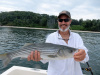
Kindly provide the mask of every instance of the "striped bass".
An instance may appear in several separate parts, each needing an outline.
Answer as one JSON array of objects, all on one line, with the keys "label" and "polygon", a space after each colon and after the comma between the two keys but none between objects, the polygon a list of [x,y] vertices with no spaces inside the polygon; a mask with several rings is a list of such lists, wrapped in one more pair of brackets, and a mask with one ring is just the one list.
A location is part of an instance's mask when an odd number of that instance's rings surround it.
[{"label": "striped bass", "polygon": [[72,58],[74,53],[78,50],[78,49],[66,46],[54,44],[48,43],[34,43],[36,44],[32,43],[27,43],[29,44],[25,44],[21,49],[11,52],[2,54],[0,54],[0,61],[1,59],[3,63],[2,63],[4,67],[7,66],[8,63],[13,59],[19,57],[23,58],[27,58],[28,56],[31,52],[32,51],[38,50],[40,52],[40,56],[42,59],[43,60],[59,60],[68,58]]}]

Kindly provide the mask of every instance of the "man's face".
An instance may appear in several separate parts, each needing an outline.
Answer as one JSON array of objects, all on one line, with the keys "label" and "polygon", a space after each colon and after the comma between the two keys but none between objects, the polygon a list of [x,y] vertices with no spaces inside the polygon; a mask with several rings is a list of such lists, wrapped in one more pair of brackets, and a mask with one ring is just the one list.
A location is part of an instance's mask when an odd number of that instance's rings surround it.
[{"label": "man's face", "polygon": [[[68,27],[70,26],[68,25],[70,25],[72,20],[70,19],[69,18],[69,17],[65,15],[61,15],[58,21],[58,24],[61,29],[64,30]],[[65,21],[64,22],[64,20],[65,20]]]}]

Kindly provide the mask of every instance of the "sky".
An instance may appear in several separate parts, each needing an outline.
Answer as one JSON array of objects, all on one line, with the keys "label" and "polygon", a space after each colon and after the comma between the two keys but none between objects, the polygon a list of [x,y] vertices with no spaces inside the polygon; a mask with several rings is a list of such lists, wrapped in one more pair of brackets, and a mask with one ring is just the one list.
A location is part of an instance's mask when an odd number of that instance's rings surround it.
[{"label": "sky", "polygon": [[77,20],[81,19],[85,20],[88,19],[92,19],[90,20],[95,19],[100,19],[100,0],[0,0],[0,12],[16,11],[30,11],[35,13],[44,14],[53,15],[57,16],[59,13],[60,12],[63,10],[66,10],[70,12],[71,14],[72,19],[77,19]]}]

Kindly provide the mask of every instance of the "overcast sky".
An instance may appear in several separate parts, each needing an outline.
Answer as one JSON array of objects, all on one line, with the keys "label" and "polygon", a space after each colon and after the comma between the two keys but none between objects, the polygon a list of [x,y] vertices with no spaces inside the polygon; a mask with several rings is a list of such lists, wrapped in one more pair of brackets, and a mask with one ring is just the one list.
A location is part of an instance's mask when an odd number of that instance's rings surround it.
[{"label": "overcast sky", "polygon": [[21,11],[29,11],[42,14],[55,15],[57,16],[59,13],[60,12],[63,10],[67,10],[70,11],[71,15],[73,19],[78,19],[83,18],[84,20],[89,19],[100,19],[100,0],[0,0],[0,12],[3,11],[16,11],[14,10]]}]

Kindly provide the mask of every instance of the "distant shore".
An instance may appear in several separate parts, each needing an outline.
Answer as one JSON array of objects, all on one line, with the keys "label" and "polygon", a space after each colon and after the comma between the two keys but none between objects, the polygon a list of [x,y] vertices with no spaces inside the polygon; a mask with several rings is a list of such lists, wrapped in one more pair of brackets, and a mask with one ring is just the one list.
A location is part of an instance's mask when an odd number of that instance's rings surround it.
[{"label": "distant shore", "polygon": [[[0,27],[4,27],[15,28],[21,28],[30,29],[34,29],[47,30],[59,30],[57,29],[44,28],[40,28],[30,27],[24,27],[12,26],[0,26]],[[83,32],[96,33],[100,33],[100,32],[88,31],[75,30],[70,30],[73,32]]]}]

